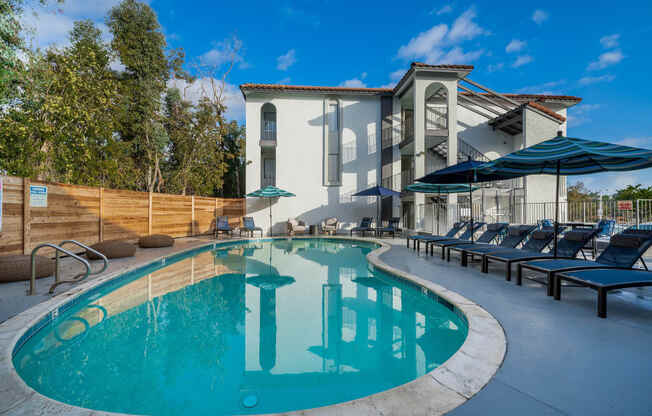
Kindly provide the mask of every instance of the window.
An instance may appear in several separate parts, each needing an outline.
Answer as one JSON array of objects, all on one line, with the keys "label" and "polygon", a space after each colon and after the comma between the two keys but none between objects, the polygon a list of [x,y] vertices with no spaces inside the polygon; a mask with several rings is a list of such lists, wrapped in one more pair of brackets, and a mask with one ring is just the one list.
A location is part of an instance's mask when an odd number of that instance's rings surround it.
[{"label": "window", "polygon": [[325,106],[326,118],[326,137],[325,179],[325,185],[340,185],[341,158],[340,121],[340,106],[338,100],[328,100]]},{"label": "window", "polygon": [[261,140],[276,140],[276,110],[273,104],[267,103],[262,106],[262,125]]},{"label": "window", "polygon": [[267,159],[263,159],[263,186],[275,186],[275,159],[265,158]]}]

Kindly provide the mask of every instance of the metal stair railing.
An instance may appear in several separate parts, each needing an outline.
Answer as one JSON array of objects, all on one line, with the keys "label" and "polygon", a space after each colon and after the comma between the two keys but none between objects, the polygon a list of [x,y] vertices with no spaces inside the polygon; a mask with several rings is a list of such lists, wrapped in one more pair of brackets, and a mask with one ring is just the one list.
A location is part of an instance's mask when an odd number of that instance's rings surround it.
[{"label": "metal stair railing", "polygon": [[[101,253],[85,245],[74,240],[66,240],[57,245],[50,243],[43,243],[36,246],[31,253],[31,277],[30,282],[29,295],[35,295],[36,265],[36,253],[41,249],[45,247],[51,248],[55,250],[55,283],[49,288],[49,293],[52,294],[57,286],[64,283],[74,283],[82,281],[87,278],[90,274],[99,274],[106,270],[108,266],[108,259]],[[59,252],[67,255],[84,265],[86,271],[76,275],[73,279],[67,280],[59,280]],[[87,260],[72,252],[61,247],[66,244],[73,244],[92,252],[99,256],[103,261],[103,265],[101,269],[95,272],[91,272],[91,268],[90,264]]]},{"label": "metal stair railing", "polygon": [[58,272],[59,252],[57,251],[55,255],[56,264],[55,277],[55,283],[49,288],[49,293],[53,293],[55,288],[60,284],[69,283],[75,283],[84,280],[88,275],[92,275],[99,274],[105,271],[108,267],[109,262],[106,256],[96,250],[91,248],[86,245],[75,240],[65,240],[58,244],[60,248],[67,244],[73,244],[85,250],[93,253],[102,259],[103,265],[101,269],[94,272],[90,272],[82,278],[78,279],[82,274],[76,276],[70,280],[59,280]]}]

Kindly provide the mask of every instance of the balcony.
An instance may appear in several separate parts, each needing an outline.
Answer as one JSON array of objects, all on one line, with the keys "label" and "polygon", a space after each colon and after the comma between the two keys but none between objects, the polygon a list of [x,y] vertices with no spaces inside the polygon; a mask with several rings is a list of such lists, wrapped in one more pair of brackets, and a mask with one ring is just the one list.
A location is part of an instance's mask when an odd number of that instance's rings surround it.
[{"label": "balcony", "polygon": [[275,129],[273,130],[264,130],[262,133],[260,143],[261,148],[276,148],[277,139],[277,133]]},{"label": "balcony", "polygon": [[261,187],[272,186],[276,186],[275,177],[271,177],[265,178],[264,176],[261,181]]}]

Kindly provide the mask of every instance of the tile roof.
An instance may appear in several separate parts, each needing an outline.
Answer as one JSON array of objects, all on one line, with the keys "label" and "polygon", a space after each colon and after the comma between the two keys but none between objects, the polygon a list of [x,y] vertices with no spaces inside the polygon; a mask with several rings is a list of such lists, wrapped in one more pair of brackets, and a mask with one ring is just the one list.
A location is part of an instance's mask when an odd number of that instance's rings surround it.
[{"label": "tile roof", "polygon": [[542,105],[532,101],[525,103],[524,106],[528,106],[540,111],[562,122],[566,122],[566,118],[555,112]]},{"label": "tile roof", "polygon": [[244,83],[240,85],[241,92],[247,89],[275,90],[298,91],[331,92],[350,92],[371,93],[388,94],[393,92],[392,88],[363,88],[341,87],[315,86],[304,86],[292,85],[270,84]]}]

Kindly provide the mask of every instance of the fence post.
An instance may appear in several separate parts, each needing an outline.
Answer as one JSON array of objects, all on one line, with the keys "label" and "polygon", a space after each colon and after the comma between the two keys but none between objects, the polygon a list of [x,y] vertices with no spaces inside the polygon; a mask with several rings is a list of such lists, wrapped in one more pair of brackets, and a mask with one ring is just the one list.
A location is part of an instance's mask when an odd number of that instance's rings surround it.
[{"label": "fence post", "polygon": [[195,224],[195,197],[193,194],[191,197],[191,207],[192,211],[191,218],[191,236],[192,236],[196,235]]},{"label": "fence post", "polygon": [[30,198],[30,183],[31,183],[29,178],[23,178],[23,253],[26,255],[30,254],[30,241],[31,221]]},{"label": "fence post", "polygon": [[586,223],[586,201],[583,201],[583,218],[582,222]]},{"label": "fence post", "polygon": [[103,207],[103,200],[104,188],[100,186],[99,191],[99,242],[103,241],[104,216]]},{"label": "fence post", "polygon": [[636,201],[636,225],[637,229],[640,228],[640,201],[638,198]]},{"label": "fence post", "polygon": [[148,194],[148,235],[152,235],[152,220],[153,200],[153,192],[150,191]]}]

